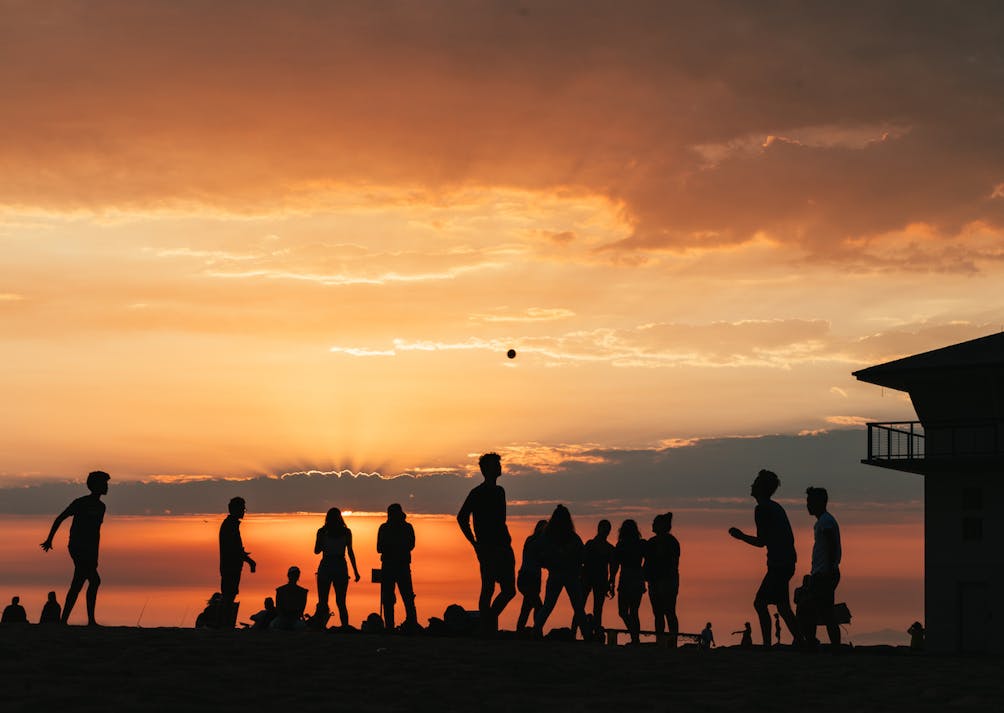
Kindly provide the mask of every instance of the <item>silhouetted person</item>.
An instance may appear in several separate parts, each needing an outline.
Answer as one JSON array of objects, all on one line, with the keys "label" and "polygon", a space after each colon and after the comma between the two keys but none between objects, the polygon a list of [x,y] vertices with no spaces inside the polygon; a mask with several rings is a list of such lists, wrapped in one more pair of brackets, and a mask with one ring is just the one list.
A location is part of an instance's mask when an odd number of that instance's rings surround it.
[{"label": "silhouetted person", "polygon": [[548,573],[543,602],[534,615],[534,625],[536,634],[542,637],[543,627],[556,604],[562,590],[566,591],[574,613],[572,629],[573,638],[577,628],[585,639],[591,638],[591,631],[587,632],[581,574],[583,542],[576,533],[569,510],[563,505],[557,505],[543,533],[541,552],[541,560]]},{"label": "silhouetted person", "polygon": [[[461,531],[474,548],[479,562],[481,585],[479,600],[479,609],[483,630],[487,633],[497,631],[499,616],[515,595],[515,558],[511,543],[511,537],[506,524],[506,503],[505,490],[496,483],[501,474],[500,456],[495,453],[486,453],[479,458],[479,466],[485,481],[471,490],[457,516]],[[493,600],[496,582],[500,590]]]},{"label": "silhouetted person", "polygon": [[238,593],[244,563],[248,563],[251,574],[256,572],[256,563],[244,548],[240,531],[240,523],[246,512],[246,503],[242,497],[233,497],[228,504],[229,513],[220,526],[219,533],[220,575],[221,575],[220,626],[228,625],[232,627],[234,615],[233,606]]},{"label": "silhouetted person", "polygon": [[0,618],[0,624],[27,624],[28,622],[26,611],[20,603],[20,597],[14,596],[11,601],[11,604],[5,607]]},{"label": "silhouetted person", "polygon": [[536,524],[533,532],[525,541],[523,546],[521,564],[517,577],[517,587],[522,597],[522,603],[517,622],[517,631],[525,631],[529,617],[539,609],[542,603],[541,596],[542,574],[541,549],[543,545],[543,533],[547,526],[548,520],[539,520]]},{"label": "silhouetted person", "polygon": [[612,527],[609,520],[603,519],[598,523],[596,536],[586,542],[583,548],[583,558],[582,575],[586,600],[591,595],[593,599],[592,614],[592,636],[599,636],[602,629],[602,618],[605,599],[613,594],[611,573],[611,569],[614,547],[608,540]]},{"label": "silhouetted person", "polygon": [[916,620],[909,628],[906,632],[911,636],[910,645],[910,649],[914,651],[923,651],[925,644],[925,629],[922,623]]},{"label": "silhouetted person", "polygon": [[750,622],[745,622],[745,627],[741,630],[732,632],[732,635],[741,634],[740,648],[751,648],[753,644],[752,641],[752,631]]},{"label": "silhouetted person", "polygon": [[346,601],[349,577],[346,555],[351,563],[354,575],[354,579],[357,583],[360,579],[352,543],[352,533],[345,523],[339,508],[329,508],[325,518],[325,523],[317,532],[314,553],[323,555],[317,571],[318,603],[318,615],[327,616],[330,588],[334,589],[341,625],[344,629],[349,626],[349,618]]},{"label": "silhouetted person", "polygon": [[270,628],[271,624],[277,615],[277,610],[273,597],[267,597],[264,601],[264,608],[258,612],[249,617],[254,624],[250,627],[257,630]]},{"label": "silhouetted person", "polygon": [[728,531],[731,536],[755,547],[767,549],[767,572],[754,598],[754,607],[758,615],[764,646],[768,648],[771,644],[769,604],[774,604],[790,631],[796,644],[800,644],[802,640],[790,601],[789,584],[795,570],[796,556],[793,533],[787,516],[782,506],[771,499],[780,484],[776,474],[768,470],[760,470],[751,487],[751,495],[757,500],[754,515],[757,532],[755,536],[749,535],[734,527]]},{"label": "silhouetted person", "polygon": [[638,644],[640,640],[640,627],[639,610],[645,587],[643,568],[646,543],[642,538],[637,523],[632,518],[623,521],[618,533],[618,540],[615,546],[611,571],[611,585],[617,580],[618,610],[633,644]]},{"label": "silhouetted person", "polygon": [[681,550],[678,540],[671,534],[673,513],[658,514],[653,520],[652,529],[654,536],[648,540],[645,551],[644,573],[654,617],[657,642],[662,639],[664,631],[669,631],[669,645],[675,648],[679,629],[676,608],[680,584],[679,569]]},{"label": "silhouetted person", "polygon": [[47,597],[47,601],[43,606],[39,622],[41,624],[56,624],[60,623],[61,611],[61,607],[57,599],[55,591],[49,591]]},{"label": "silhouetted person", "polygon": [[699,647],[706,650],[715,647],[715,642],[711,622],[707,622],[705,628],[701,631],[700,638]]},{"label": "silhouetted person", "polygon": [[305,628],[303,616],[306,606],[308,590],[298,584],[300,569],[296,566],[291,566],[287,571],[288,582],[276,589],[275,606],[276,614],[271,624],[272,629],[293,630]]},{"label": "silhouetted person", "polygon": [[89,494],[76,499],[61,513],[55,518],[47,538],[40,546],[46,553],[52,549],[54,537],[64,519],[72,518],[69,536],[68,549],[74,565],[74,573],[66,596],[61,618],[63,625],[67,622],[83,584],[88,583],[85,598],[89,625],[96,625],[95,615],[96,599],[101,580],[97,570],[101,527],[107,507],[100,498],[107,493],[110,476],[101,470],[89,473],[86,482]]},{"label": "silhouetted person", "polygon": [[416,543],[414,528],[407,520],[401,504],[394,503],[387,508],[387,521],[379,526],[377,537],[377,550],[381,557],[381,600],[383,607],[385,629],[392,631],[395,627],[395,585],[400,593],[404,605],[406,618],[404,624],[406,630],[415,630],[418,626],[411,568],[411,553]]},{"label": "silhouetted person", "polygon": [[831,645],[838,647],[841,642],[841,631],[835,615],[835,590],[840,580],[839,567],[842,555],[841,541],[838,523],[827,510],[828,494],[824,488],[810,487],[806,490],[806,505],[808,512],[816,518],[814,526],[814,540],[808,589],[799,604],[798,617],[800,630],[808,645],[817,646],[816,630],[819,623],[825,624]]}]

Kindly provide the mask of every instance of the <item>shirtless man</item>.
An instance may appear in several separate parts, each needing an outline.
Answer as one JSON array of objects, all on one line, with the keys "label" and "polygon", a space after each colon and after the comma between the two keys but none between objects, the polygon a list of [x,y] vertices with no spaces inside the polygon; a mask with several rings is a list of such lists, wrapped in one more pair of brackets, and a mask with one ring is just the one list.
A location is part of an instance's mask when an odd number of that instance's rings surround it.
[{"label": "shirtless man", "polygon": [[[499,617],[506,606],[515,597],[515,558],[511,543],[511,537],[506,524],[506,499],[504,489],[495,483],[501,475],[500,455],[488,452],[480,457],[479,466],[485,481],[471,490],[457,516],[461,531],[474,548],[479,562],[481,581],[479,607],[483,629],[487,634],[497,631]],[[496,582],[499,586],[498,595],[493,598]],[[470,525],[473,517],[473,531]]]},{"label": "shirtless man", "polygon": [[107,508],[100,498],[108,492],[109,474],[102,471],[89,472],[86,482],[89,494],[76,499],[61,513],[55,518],[47,538],[40,546],[46,553],[53,548],[53,538],[64,520],[72,517],[69,536],[68,549],[74,564],[74,573],[66,596],[60,623],[66,624],[83,584],[87,581],[86,601],[88,624],[92,626],[98,625],[95,619],[96,597],[101,580],[97,570],[100,535],[100,529]]}]

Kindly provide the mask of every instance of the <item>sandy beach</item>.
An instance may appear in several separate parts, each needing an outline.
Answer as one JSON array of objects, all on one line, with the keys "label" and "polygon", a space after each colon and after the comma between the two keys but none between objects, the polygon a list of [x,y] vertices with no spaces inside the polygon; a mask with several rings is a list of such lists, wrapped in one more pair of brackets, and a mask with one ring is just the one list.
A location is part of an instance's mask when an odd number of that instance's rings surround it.
[{"label": "sandy beach", "polygon": [[723,648],[710,651],[657,649],[652,645],[613,648],[597,644],[391,636],[366,634],[217,631],[181,629],[6,627],[0,628],[0,706],[5,711],[77,711],[146,710],[152,711],[297,710],[395,711],[399,710],[478,711],[533,711],[546,709],[660,711],[901,711],[996,710],[1004,690],[999,659],[929,656],[887,647],[859,647],[841,656],[800,654],[786,649],[768,652]]}]

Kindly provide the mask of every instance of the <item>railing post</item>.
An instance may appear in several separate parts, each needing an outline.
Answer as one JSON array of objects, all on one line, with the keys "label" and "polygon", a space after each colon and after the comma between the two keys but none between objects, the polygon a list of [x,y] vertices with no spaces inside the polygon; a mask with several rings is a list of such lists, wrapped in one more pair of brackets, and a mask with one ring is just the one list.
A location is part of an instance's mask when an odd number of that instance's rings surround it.
[{"label": "railing post", "polygon": [[887,448],[886,455],[888,459],[892,459],[892,430],[893,429],[889,428],[886,430],[887,434]]},{"label": "railing post", "polygon": [[868,423],[867,447],[868,459],[871,460],[873,459],[873,428],[874,424]]},{"label": "railing post", "polygon": [[913,459],[914,428],[914,423],[912,421],[910,424],[910,433],[908,439],[907,456],[909,460]]}]

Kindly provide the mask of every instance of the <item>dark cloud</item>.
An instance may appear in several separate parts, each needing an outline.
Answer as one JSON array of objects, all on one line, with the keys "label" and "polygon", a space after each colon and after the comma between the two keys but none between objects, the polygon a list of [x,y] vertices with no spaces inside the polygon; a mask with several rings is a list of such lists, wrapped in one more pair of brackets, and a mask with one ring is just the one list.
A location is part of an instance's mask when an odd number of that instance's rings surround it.
[{"label": "dark cloud", "polygon": [[[862,246],[843,244],[923,222],[947,242],[975,220],[1001,228],[1003,199],[990,197],[1004,179],[1003,6],[983,2],[757,3],[578,2],[403,2],[374,4],[157,1],[49,4],[0,2],[0,100],[5,108],[0,203],[76,208],[200,201],[248,211],[289,200],[290,192],[311,182],[400,183],[444,190],[463,182],[601,193],[621,202],[635,230],[619,251],[735,243],[764,230],[831,260],[854,261]],[[980,258],[960,246],[954,270],[977,269]],[[709,163],[707,148],[752,144],[760,150],[722,152]]]},{"label": "dark cloud", "polygon": [[[741,507],[748,504],[749,485],[760,468],[774,469],[783,479],[779,497],[800,502],[808,485],[828,487],[832,500],[846,507],[916,507],[923,497],[921,477],[860,465],[867,439],[861,430],[840,430],[808,436],[773,436],[700,440],[689,446],[660,449],[582,449],[543,472],[539,465],[521,465],[515,457],[507,459],[505,485],[514,514],[547,514],[558,501],[583,514],[634,507],[701,508]],[[390,502],[401,502],[410,513],[456,513],[466,494],[481,478],[469,478],[458,471],[442,470],[433,474],[388,478],[373,474],[354,475],[301,471],[280,477],[256,477],[241,481],[214,479],[191,482],[115,482],[107,498],[110,512],[120,514],[199,513],[225,511],[228,498],[241,494],[254,512],[323,511],[332,506],[359,511],[383,511]],[[0,511],[10,514],[54,514],[81,491],[82,485],[62,482],[1,489]]]}]

